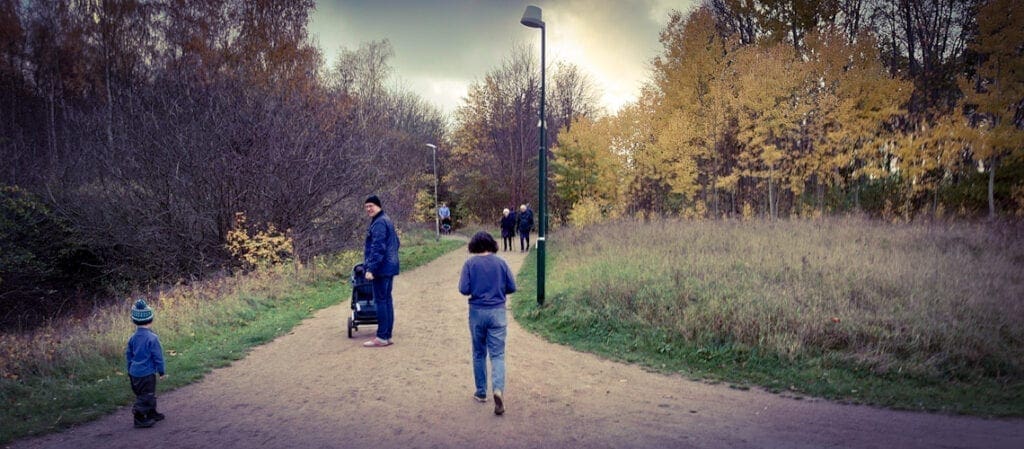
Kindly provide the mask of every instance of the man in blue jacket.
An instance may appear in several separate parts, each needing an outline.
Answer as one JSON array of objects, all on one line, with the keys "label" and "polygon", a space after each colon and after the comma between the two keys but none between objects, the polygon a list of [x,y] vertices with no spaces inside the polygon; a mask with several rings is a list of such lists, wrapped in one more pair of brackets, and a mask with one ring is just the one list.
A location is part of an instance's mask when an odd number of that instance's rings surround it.
[{"label": "man in blue jacket", "polygon": [[371,221],[364,244],[364,256],[365,278],[371,281],[378,322],[376,338],[364,343],[365,347],[384,347],[392,344],[392,333],[394,321],[394,313],[392,293],[393,277],[399,274],[400,270],[398,253],[400,244],[399,239],[392,221],[382,210],[380,199],[375,195],[371,195],[364,201],[364,208]]}]

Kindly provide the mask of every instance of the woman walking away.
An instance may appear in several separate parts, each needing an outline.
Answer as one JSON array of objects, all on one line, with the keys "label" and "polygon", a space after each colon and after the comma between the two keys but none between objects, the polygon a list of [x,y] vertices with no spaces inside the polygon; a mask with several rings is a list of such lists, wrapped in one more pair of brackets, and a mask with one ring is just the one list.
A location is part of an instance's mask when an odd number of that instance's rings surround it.
[{"label": "woman walking away", "polygon": [[514,278],[507,264],[495,254],[498,250],[496,242],[490,234],[481,230],[473,236],[468,245],[468,250],[472,255],[464,264],[460,278],[459,289],[462,294],[469,295],[469,325],[472,342],[473,365],[476,390],[474,396],[477,401],[486,403],[487,379],[486,361],[489,355],[491,363],[492,392],[495,404],[494,413],[501,416],[504,412],[505,364],[504,358],[507,323],[505,304],[507,294],[513,293],[516,289]]},{"label": "woman walking away", "polygon": [[516,219],[515,215],[511,213],[510,209],[505,208],[502,213],[503,215],[500,223],[503,242],[503,251],[511,251],[513,246],[513,236],[515,235]]}]

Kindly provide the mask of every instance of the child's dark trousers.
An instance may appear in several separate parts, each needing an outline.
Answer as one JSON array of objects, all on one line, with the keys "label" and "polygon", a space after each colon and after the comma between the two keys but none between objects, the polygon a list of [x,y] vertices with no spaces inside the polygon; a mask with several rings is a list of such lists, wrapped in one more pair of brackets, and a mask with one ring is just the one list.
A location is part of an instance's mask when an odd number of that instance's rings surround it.
[{"label": "child's dark trousers", "polygon": [[136,417],[149,417],[156,413],[156,409],[157,403],[155,394],[157,377],[155,373],[147,376],[138,377],[130,376],[132,390],[136,396],[136,400],[133,406],[133,412]]}]

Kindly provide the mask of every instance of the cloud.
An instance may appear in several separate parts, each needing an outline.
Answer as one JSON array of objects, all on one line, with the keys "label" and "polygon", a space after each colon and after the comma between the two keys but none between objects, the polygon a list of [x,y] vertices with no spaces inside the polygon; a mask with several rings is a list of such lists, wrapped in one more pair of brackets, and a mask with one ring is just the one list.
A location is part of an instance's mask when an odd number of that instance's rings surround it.
[{"label": "cloud", "polygon": [[461,103],[466,94],[468,85],[471,84],[472,80],[463,78],[440,78],[429,76],[417,76],[409,79],[406,84],[412,91],[417,93],[426,101],[438,107],[441,111],[449,113],[454,112]]},{"label": "cloud", "polygon": [[310,28],[319,41],[327,62],[332,62],[341,47],[356,48],[362,42],[387,38],[394,46],[395,56],[391,62],[398,78],[408,80],[409,86],[446,112],[452,112],[461,102],[469,85],[500,65],[517,41],[540,47],[537,30],[522,26],[518,21],[527,3],[542,7],[547,29],[547,63],[563,60],[576,64],[590,76],[602,93],[602,103],[611,112],[636,99],[642,85],[649,77],[649,63],[661,50],[657,35],[665,25],[669,9],[690,10],[699,0],[537,0],[533,1],[437,0],[388,0],[372,1],[339,0],[318,2]]},{"label": "cloud", "polygon": [[688,10],[695,2],[687,0],[643,0],[611,2],[600,8],[595,8],[593,1],[577,0],[553,3],[550,12],[546,10],[549,33],[549,44],[552,48],[552,56],[564,59],[577,65],[590,75],[602,92],[602,102],[611,113],[638,97],[642,86],[649,78],[650,61],[661,51],[658,35],[667,22],[670,9]]}]

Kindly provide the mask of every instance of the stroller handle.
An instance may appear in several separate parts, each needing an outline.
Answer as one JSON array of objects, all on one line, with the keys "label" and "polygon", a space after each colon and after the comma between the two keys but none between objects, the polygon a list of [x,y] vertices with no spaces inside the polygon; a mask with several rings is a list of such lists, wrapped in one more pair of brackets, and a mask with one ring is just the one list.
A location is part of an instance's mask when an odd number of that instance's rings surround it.
[{"label": "stroller handle", "polygon": [[354,266],[352,271],[352,275],[353,279],[365,280],[365,275],[366,271],[365,267],[363,263],[359,263]]}]

